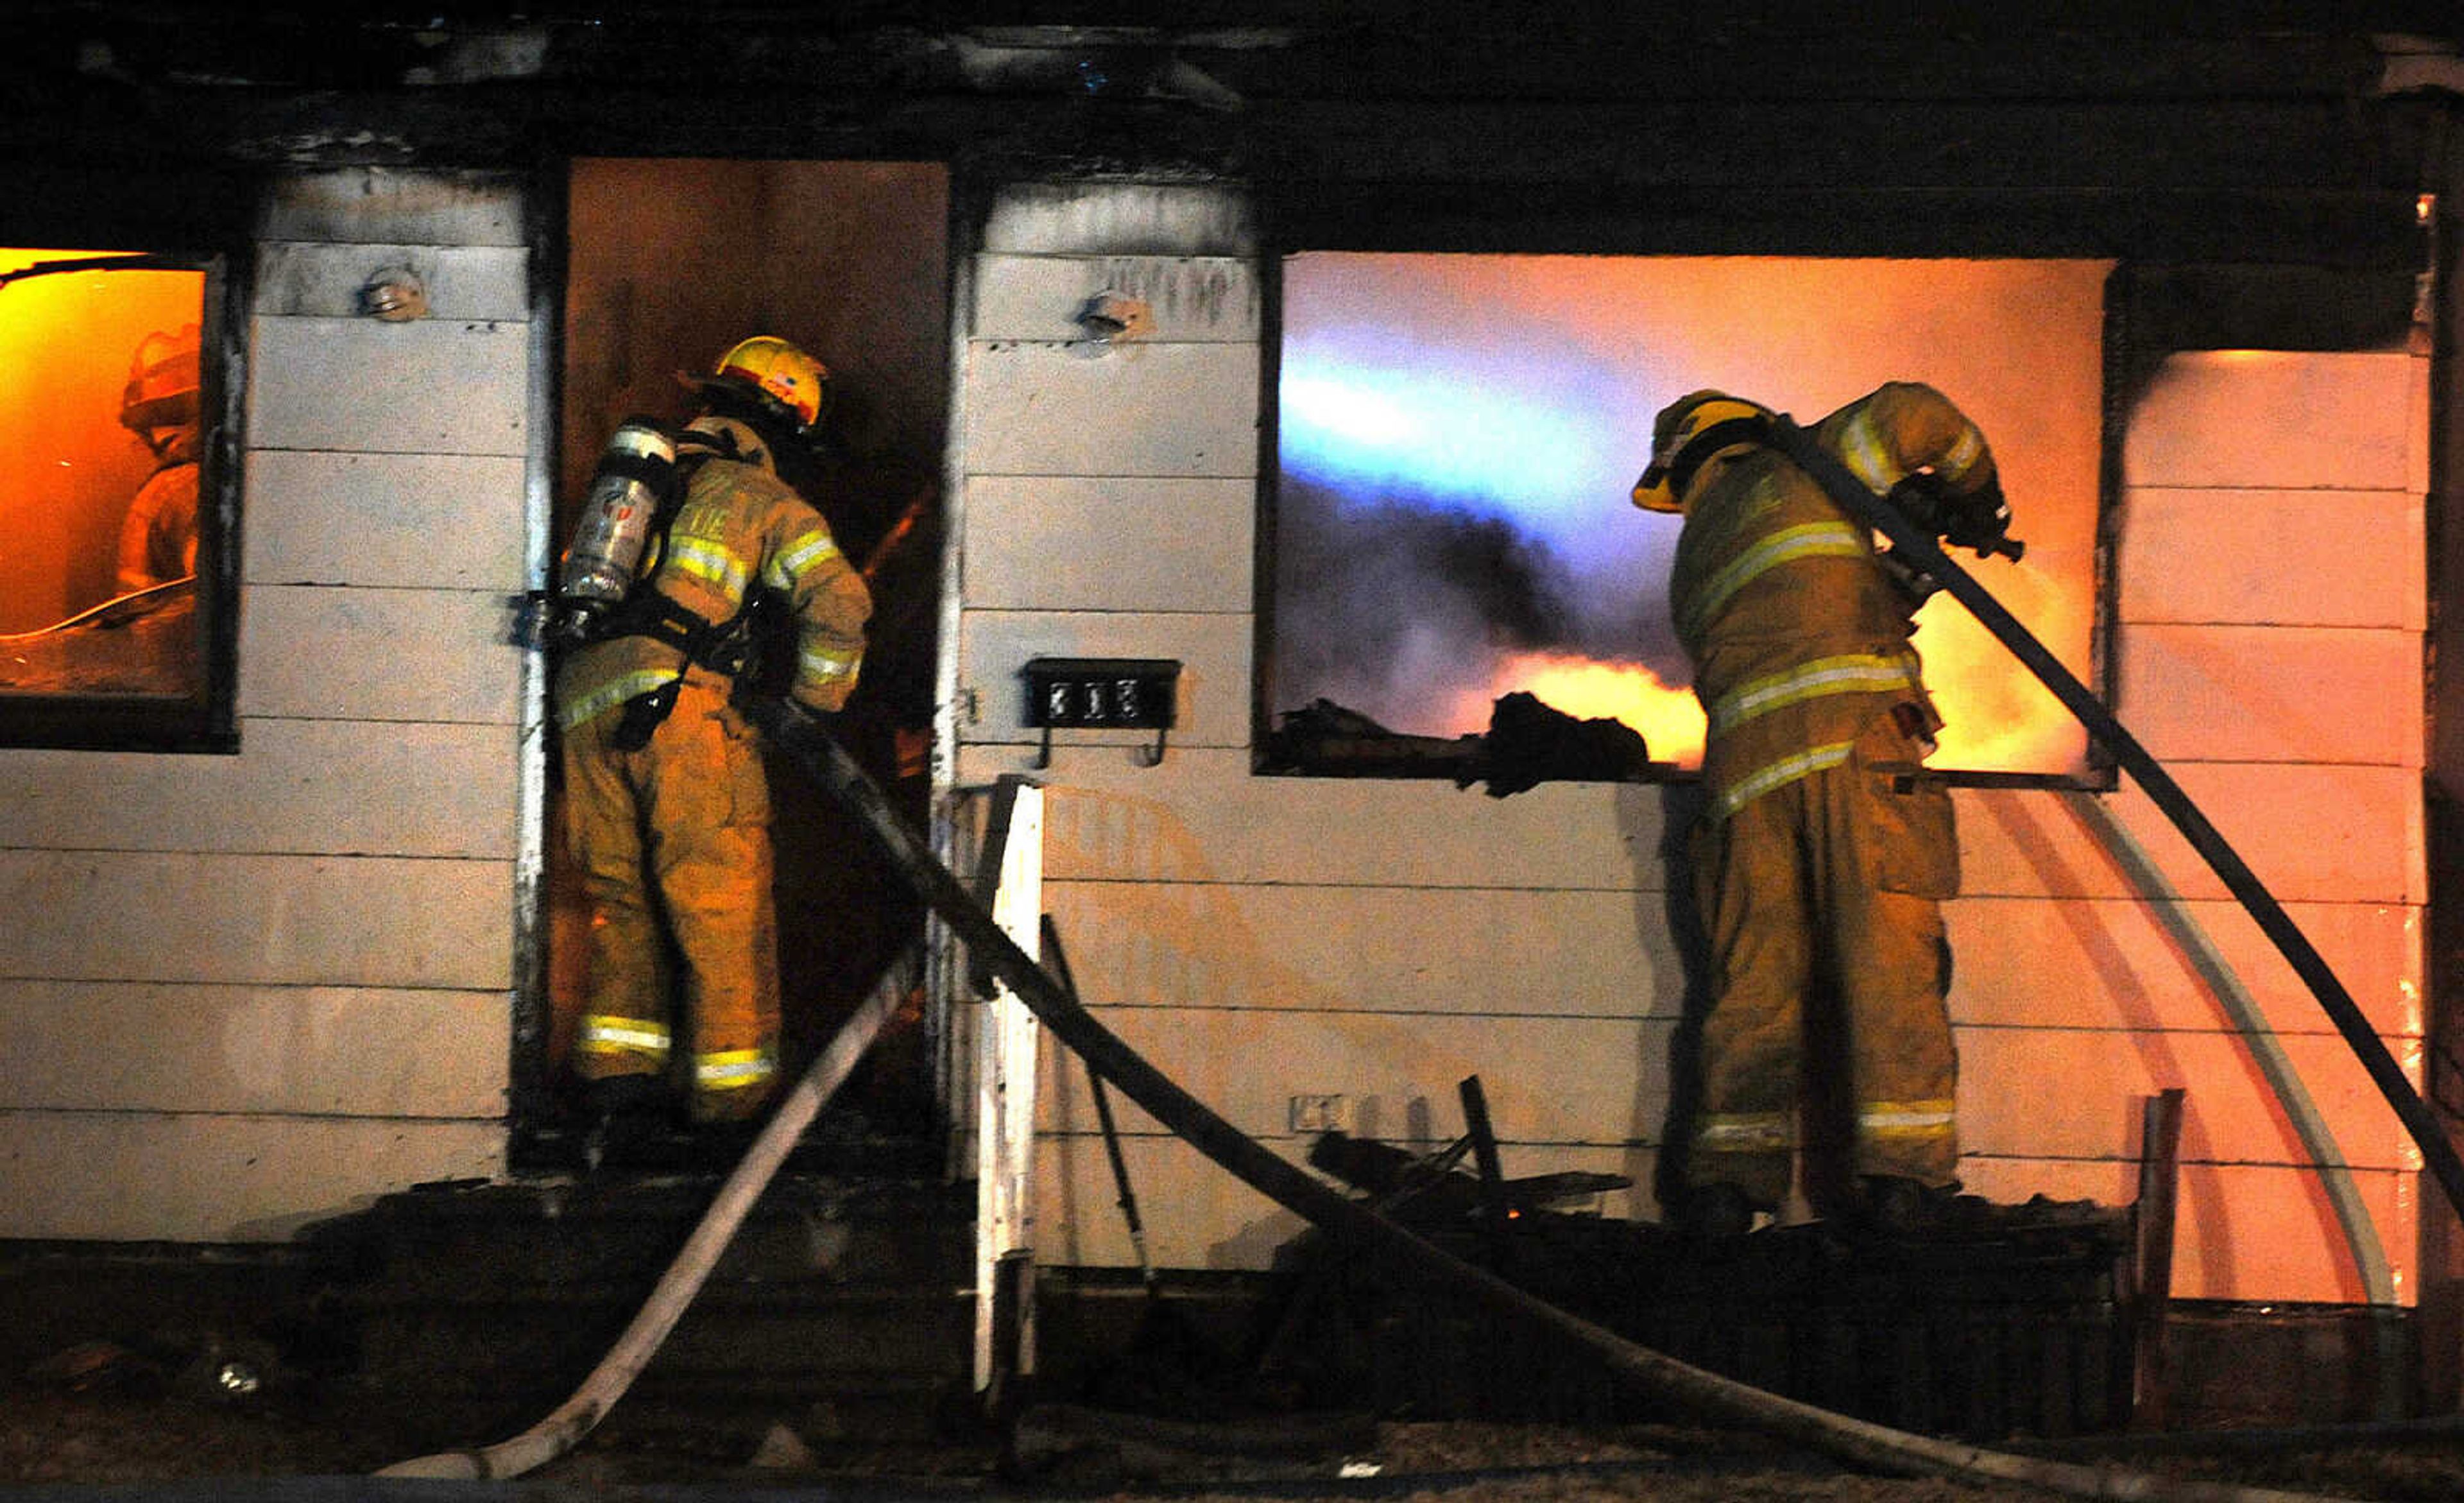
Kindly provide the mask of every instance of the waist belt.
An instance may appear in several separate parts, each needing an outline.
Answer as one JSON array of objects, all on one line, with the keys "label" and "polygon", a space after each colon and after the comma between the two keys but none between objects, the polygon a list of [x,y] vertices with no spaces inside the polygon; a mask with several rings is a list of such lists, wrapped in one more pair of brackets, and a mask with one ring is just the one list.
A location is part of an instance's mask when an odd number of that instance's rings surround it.
[{"label": "waist belt", "polygon": [[[607,640],[627,636],[642,636],[678,650],[689,663],[731,677],[744,672],[752,655],[751,611],[741,610],[725,622],[715,623],[685,608],[656,589],[644,589],[608,615],[591,640]],[[683,676],[681,671],[674,677],[625,700],[622,718],[609,741],[620,750],[639,751],[674,707]]]}]

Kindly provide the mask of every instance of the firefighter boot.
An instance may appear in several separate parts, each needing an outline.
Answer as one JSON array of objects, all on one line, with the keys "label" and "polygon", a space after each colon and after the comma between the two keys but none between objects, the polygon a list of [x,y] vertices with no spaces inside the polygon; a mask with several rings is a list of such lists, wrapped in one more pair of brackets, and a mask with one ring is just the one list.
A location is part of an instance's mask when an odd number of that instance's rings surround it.
[{"label": "firefighter boot", "polygon": [[1675,1208],[1674,1226],[1681,1233],[1704,1240],[1725,1240],[1743,1236],[1752,1228],[1758,1209],[1745,1190],[1735,1184],[1717,1183],[1694,1187],[1684,1194]]},{"label": "firefighter boot", "polygon": [[1912,1178],[1893,1175],[1863,1175],[1854,1219],[1860,1229],[1884,1236],[1906,1237],[1943,1228],[1959,1195],[1959,1185],[1929,1186]]},{"label": "firefighter boot", "polygon": [[633,1073],[587,1080],[583,1087],[582,1102],[584,1124],[583,1157],[585,1169],[593,1173],[605,1164],[623,1165],[639,1160],[645,1149],[658,1140],[667,1131],[670,1105],[662,1081],[650,1074]]}]

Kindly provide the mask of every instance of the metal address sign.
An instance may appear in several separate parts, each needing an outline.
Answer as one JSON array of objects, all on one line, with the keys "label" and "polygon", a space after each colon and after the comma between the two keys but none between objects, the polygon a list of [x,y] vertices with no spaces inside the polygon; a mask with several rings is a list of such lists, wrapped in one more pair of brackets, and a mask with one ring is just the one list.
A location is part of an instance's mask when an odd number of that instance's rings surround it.
[{"label": "metal address sign", "polygon": [[1044,731],[1035,766],[1048,766],[1053,729],[1152,729],[1158,733],[1152,752],[1142,760],[1150,767],[1161,762],[1167,731],[1175,722],[1179,660],[1138,658],[1035,657],[1021,670],[1027,686],[1024,723]]}]

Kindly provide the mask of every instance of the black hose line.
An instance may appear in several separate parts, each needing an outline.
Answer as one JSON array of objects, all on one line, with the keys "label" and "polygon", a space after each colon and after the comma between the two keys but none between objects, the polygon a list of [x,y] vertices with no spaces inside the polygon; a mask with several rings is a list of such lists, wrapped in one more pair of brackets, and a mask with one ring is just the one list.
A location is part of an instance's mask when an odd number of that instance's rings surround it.
[{"label": "black hose line", "polygon": [[1001,980],[1059,1041],[1172,1132],[1244,1183],[1355,1249],[1376,1253],[1416,1277],[1467,1293],[1487,1308],[1551,1330],[1595,1353],[1611,1370],[1683,1406],[1799,1443],[1851,1463],[1893,1473],[1949,1475],[2035,1485],[2081,1497],[2164,1499],[2191,1503],[2318,1503],[2313,1496],[2027,1457],[1902,1431],[1776,1395],[1680,1361],[1528,1293],[1489,1271],[1458,1258],[1386,1217],[1346,1197],[1252,1139],[1172,1081],[1094,1018],[1013,939],[913,832],[870,778],[822,723],[784,701],[748,696],[743,708],[774,744],[804,768],[867,830],[889,862],[967,947],[971,965]]},{"label": "black hose line", "polygon": [[2459,1216],[2464,1216],[2464,1163],[2441,1125],[2336,975],[2272,895],[2188,795],[2099,698],[1928,533],[1911,522],[1783,413],[1772,415],[1769,431],[1777,447],[1854,519],[1883,534],[1901,554],[1946,588],[2024,664],[2109,752],[2204,858],[2305,983],[2399,1117]]}]

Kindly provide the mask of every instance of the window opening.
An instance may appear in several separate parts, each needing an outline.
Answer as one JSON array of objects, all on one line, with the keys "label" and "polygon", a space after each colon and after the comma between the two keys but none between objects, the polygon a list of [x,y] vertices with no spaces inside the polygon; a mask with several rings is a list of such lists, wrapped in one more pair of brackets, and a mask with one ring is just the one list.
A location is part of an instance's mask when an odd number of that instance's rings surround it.
[{"label": "window opening", "polygon": [[230,739],[229,673],[212,646],[230,608],[216,565],[227,550],[209,440],[220,396],[211,346],[211,263],[142,252],[21,248],[0,250],[0,695],[11,702],[4,739],[16,744],[206,746]]},{"label": "window opening", "polygon": [[[1665,585],[1681,519],[1639,512],[1627,497],[1648,455],[1653,414],[1683,392],[1709,387],[1750,398],[1808,424],[1891,379],[1937,386],[1980,424],[2000,464],[2026,559],[1976,564],[1980,579],[2088,682],[2097,617],[2105,284],[2112,263],[2087,260],[1935,260],[1304,253],[1283,261],[1270,624],[1264,710],[1277,718],[1325,699],[1405,738],[1456,738],[1485,731],[1496,697],[1520,689],[1574,717],[1615,717],[1644,735],[1655,762],[1688,768],[1700,760],[1704,720],[1667,614]],[[1947,723],[1932,766],[1955,774],[2090,777],[2086,734],[1956,603],[1941,596],[1921,612],[1916,644]],[[1273,770],[1333,772],[1350,768],[1270,758]]]}]

